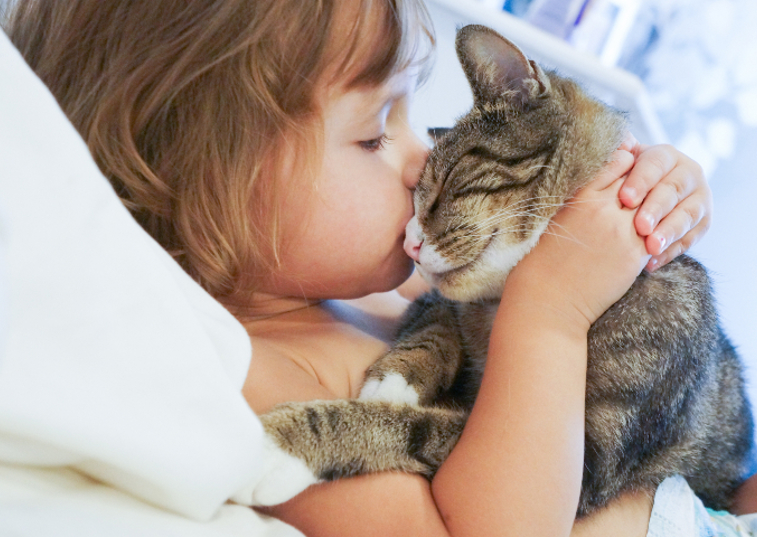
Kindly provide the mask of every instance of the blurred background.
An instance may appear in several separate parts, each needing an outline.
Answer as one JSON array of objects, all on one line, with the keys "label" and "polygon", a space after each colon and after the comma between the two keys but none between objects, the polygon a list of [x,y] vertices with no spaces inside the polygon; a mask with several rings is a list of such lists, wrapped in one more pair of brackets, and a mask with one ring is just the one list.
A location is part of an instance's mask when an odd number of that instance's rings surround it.
[{"label": "blurred background", "polygon": [[644,143],[672,143],[703,166],[714,194],[715,216],[711,230],[690,253],[708,267],[714,280],[722,323],[747,364],[751,400],[757,404],[757,232],[753,221],[757,194],[757,1],[743,0],[426,0],[437,31],[438,46],[433,73],[416,97],[411,119],[419,135],[429,126],[448,126],[469,109],[472,99],[454,52],[455,29],[470,23],[490,25],[523,49],[529,56],[587,85],[597,96],[630,114],[635,135]]}]

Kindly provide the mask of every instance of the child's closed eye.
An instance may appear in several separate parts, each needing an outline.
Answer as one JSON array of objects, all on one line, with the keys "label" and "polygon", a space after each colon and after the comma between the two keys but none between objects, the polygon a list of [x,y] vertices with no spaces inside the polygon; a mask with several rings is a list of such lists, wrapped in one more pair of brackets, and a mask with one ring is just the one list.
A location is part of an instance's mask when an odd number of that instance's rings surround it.
[{"label": "child's closed eye", "polygon": [[392,139],[390,138],[384,133],[379,136],[379,137],[372,139],[358,142],[361,147],[365,150],[370,152],[374,152],[384,148],[386,143],[390,143]]}]

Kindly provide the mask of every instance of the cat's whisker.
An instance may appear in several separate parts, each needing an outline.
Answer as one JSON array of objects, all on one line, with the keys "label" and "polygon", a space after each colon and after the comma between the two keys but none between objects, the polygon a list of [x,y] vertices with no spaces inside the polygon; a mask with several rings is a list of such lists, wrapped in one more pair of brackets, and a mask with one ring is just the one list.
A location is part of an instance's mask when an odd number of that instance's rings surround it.
[{"label": "cat's whisker", "polygon": [[516,232],[527,231],[531,229],[530,226],[523,224],[518,224],[503,228],[499,228],[495,231],[490,233],[485,233],[465,235],[470,238],[488,238],[493,236],[497,236],[509,233]]},{"label": "cat's whisker", "polygon": [[[583,242],[578,239],[563,226],[559,224],[552,222],[552,226],[548,227],[543,233],[545,235],[549,235],[569,240],[574,243],[586,247],[584,246],[588,246]],[[556,232],[554,228],[557,228],[557,231],[563,231],[563,234]]]},{"label": "cat's whisker", "polygon": [[561,238],[567,240],[568,240],[578,245],[582,246],[586,246],[585,244],[578,240],[573,237],[566,236],[561,234],[547,231],[546,231],[542,234],[547,235],[549,235]]},{"label": "cat's whisker", "polygon": [[562,206],[562,204],[557,204],[542,203],[538,204],[531,204],[527,206],[523,204],[517,204],[506,208],[501,211],[494,214],[481,221],[486,222],[501,217],[502,215],[525,216],[535,216],[537,217],[542,216],[533,212],[535,209],[558,208]]},{"label": "cat's whisker", "polygon": [[548,221],[552,218],[528,212],[516,212],[507,210],[509,211],[497,214],[496,214],[483,221],[476,223],[473,227],[480,230],[481,229],[488,228],[514,218],[529,218],[541,221]]},{"label": "cat's whisker", "polygon": [[572,206],[584,204],[595,203],[603,203],[606,201],[602,199],[574,199],[576,198],[567,200],[562,204],[565,206]]},{"label": "cat's whisker", "polygon": [[[558,196],[545,196],[543,197],[536,197],[524,199],[513,204],[508,208],[513,209],[518,209],[522,207],[558,207],[563,205],[564,201],[562,197]],[[550,198],[554,198],[554,203],[550,203]]]}]

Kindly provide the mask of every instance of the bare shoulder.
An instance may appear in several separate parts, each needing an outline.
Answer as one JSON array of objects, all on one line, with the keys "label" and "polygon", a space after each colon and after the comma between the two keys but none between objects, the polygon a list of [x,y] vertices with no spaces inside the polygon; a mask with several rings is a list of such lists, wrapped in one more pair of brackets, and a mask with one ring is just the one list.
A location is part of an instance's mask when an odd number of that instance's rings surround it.
[{"label": "bare shoulder", "polygon": [[319,399],[333,399],[337,396],[331,392],[318,382],[317,377],[312,371],[308,371],[305,365],[293,359],[263,339],[253,340],[253,354],[248,375],[242,390],[243,395],[252,409],[258,414],[266,413],[274,406],[280,403],[292,401],[305,401]]},{"label": "bare shoulder", "polygon": [[357,300],[341,301],[329,301],[318,306],[246,325],[252,341],[253,354],[247,379],[243,388],[243,394],[255,412],[262,413],[283,402],[356,397],[362,384],[365,370],[386,351],[395,333],[399,319],[408,305],[408,301],[395,292],[371,295]]}]

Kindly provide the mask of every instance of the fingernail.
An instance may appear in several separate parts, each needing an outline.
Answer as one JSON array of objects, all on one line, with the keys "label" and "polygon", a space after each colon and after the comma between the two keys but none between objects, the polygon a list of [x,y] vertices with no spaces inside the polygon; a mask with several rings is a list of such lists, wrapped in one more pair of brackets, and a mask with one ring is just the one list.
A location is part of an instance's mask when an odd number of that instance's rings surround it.
[{"label": "fingernail", "polygon": [[647,213],[643,213],[642,218],[648,223],[650,227],[650,231],[654,230],[655,226],[656,223],[654,218],[651,214]]},{"label": "fingernail", "polygon": [[664,237],[659,237],[658,239],[660,246],[660,253],[661,253],[665,250],[667,243],[666,238]]},{"label": "fingernail", "polygon": [[629,200],[632,205],[636,205],[637,192],[635,188],[631,187],[623,187],[624,195],[625,198]]}]

